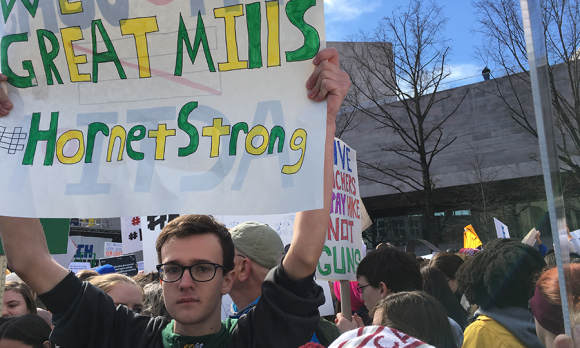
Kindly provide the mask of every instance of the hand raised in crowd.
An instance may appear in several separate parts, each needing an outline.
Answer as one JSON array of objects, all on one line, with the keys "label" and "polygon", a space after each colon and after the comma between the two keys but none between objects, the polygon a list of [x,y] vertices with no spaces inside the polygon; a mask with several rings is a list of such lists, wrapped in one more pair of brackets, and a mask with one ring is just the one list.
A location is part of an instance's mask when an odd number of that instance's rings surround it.
[{"label": "hand raised in crowd", "polygon": [[355,313],[352,318],[354,320],[350,321],[343,316],[342,313],[337,313],[335,321],[335,323],[340,332],[342,333],[365,326],[362,319]]},{"label": "hand raised in crowd", "polygon": [[2,88],[0,88],[0,116],[4,116],[8,115],[10,111],[13,107],[12,103],[8,97],[4,88],[6,84],[7,79],[8,79],[6,75],[0,74],[0,83],[2,86]]},{"label": "hand raised in crowd", "polygon": [[334,48],[327,48],[320,51],[313,59],[313,63],[316,67],[314,71],[306,83],[306,88],[309,90],[308,97],[315,101],[321,101],[327,98],[328,105],[327,110],[328,116],[332,118],[328,120],[334,122],[335,118],[348,91],[351,85],[350,79],[347,73],[339,68],[339,56],[338,51]]}]

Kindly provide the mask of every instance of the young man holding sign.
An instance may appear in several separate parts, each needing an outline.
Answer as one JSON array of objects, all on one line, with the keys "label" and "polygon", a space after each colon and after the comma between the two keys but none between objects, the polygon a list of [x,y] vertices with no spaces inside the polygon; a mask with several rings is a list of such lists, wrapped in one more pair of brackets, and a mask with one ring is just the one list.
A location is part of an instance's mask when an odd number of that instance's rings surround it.
[{"label": "young man holding sign", "polygon": [[[232,271],[234,250],[230,235],[225,228],[210,217],[200,215],[184,216],[167,225],[159,237],[156,247],[160,263],[159,268],[167,309],[175,320],[169,323],[163,318],[153,319],[136,315],[124,306],[115,307],[111,299],[90,285],[81,282],[53,260],[48,252],[42,228],[38,219],[0,217],[0,233],[10,267],[38,294],[53,313],[53,319],[56,325],[50,340],[62,347],[259,347],[296,347],[308,342],[318,323],[318,306],[324,302],[322,290],[312,280],[323,247],[328,224],[332,186],[333,146],[336,116],[350,85],[349,76],[339,68],[338,55],[336,49],[326,49],[319,52],[313,61],[316,68],[306,84],[309,98],[316,101],[328,100],[325,147],[324,208],[296,214],[292,246],[280,266],[269,273],[262,289],[263,295],[255,309],[240,319],[220,322],[221,296],[232,288],[234,275]],[[6,96],[0,91],[0,114],[6,115],[11,106],[6,103]]]}]

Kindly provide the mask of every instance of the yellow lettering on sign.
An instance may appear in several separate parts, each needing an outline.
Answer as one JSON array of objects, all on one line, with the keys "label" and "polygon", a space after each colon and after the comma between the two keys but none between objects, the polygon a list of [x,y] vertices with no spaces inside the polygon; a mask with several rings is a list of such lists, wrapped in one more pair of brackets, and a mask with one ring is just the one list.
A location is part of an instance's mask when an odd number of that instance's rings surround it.
[{"label": "yellow lettering on sign", "polygon": [[122,35],[133,35],[135,39],[138,61],[140,78],[147,78],[151,76],[150,69],[150,64],[148,52],[148,47],[146,35],[147,33],[156,32],[159,30],[156,17],[145,17],[143,18],[137,18],[122,20],[120,21],[121,31]]},{"label": "yellow lettering on sign", "polygon": [[70,3],[66,0],[59,0],[60,8],[61,12],[63,15],[83,12],[82,2],[80,0]]},{"label": "yellow lettering on sign", "polygon": [[80,74],[78,69],[78,65],[87,63],[86,55],[82,55],[76,56],[73,47],[73,42],[75,41],[82,40],[83,38],[82,32],[80,27],[70,27],[66,28],[60,29],[67,62],[70,76],[71,82],[88,82],[92,80],[90,74]]},{"label": "yellow lettering on sign", "polygon": [[212,138],[211,142],[211,146],[210,157],[215,157],[219,156],[220,137],[224,135],[230,135],[230,126],[222,126],[223,119],[218,118],[213,120],[213,126],[209,127],[205,127],[204,126],[202,136],[209,136]]},{"label": "yellow lettering on sign", "polygon": [[[305,154],[307,133],[304,129],[297,129],[293,134],[290,141],[290,146],[292,150],[302,150],[301,156],[297,163],[293,165],[285,165],[282,169],[282,173],[287,174],[294,174],[298,172],[301,168],[304,158]],[[300,138],[300,143],[296,145],[296,141]]]},{"label": "yellow lettering on sign", "polygon": [[165,149],[166,141],[167,136],[176,136],[176,129],[167,129],[165,124],[159,124],[157,131],[151,130],[149,131],[148,136],[150,138],[156,138],[155,160],[164,160]]},{"label": "yellow lettering on sign", "polygon": [[[255,155],[259,155],[263,154],[266,150],[268,146],[269,139],[269,135],[267,130],[264,126],[258,125],[251,129],[246,138],[246,151],[250,154]],[[254,147],[252,143],[253,139],[258,136],[262,136],[262,143],[259,147]]]},{"label": "yellow lettering on sign", "polygon": [[118,137],[120,140],[120,145],[117,160],[122,161],[124,149],[126,137],[126,133],[125,129],[121,126],[117,125],[111,130],[108,148],[107,157],[107,162],[111,162],[112,158],[112,154],[115,142]]},{"label": "yellow lettering on sign", "polygon": [[239,61],[236,34],[235,16],[236,17],[244,15],[242,5],[235,5],[226,7],[214,9],[214,18],[224,18],[225,22],[226,44],[228,63],[219,63],[218,67],[220,71],[226,71],[242,69],[247,69],[248,65],[247,61]]},{"label": "yellow lettering on sign", "polygon": [[[73,164],[77,163],[81,161],[84,155],[85,149],[84,140],[82,132],[77,130],[71,130],[66,132],[60,136],[57,142],[56,151],[57,157],[60,162],[64,164]],[[76,152],[73,156],[69,157],[64,155],[64,147],[68,141],[75,139],[79,141],[79,146]]]},{"label": "yellow lettering on sign", "polygon": [[266,10],[268,25],[268,44],[267,48],[268,56],[268,67],[277,66],[281,65],[280,61],[280,57],[279,22],[279,5],[278,1],[270,1],[266,3]]}]

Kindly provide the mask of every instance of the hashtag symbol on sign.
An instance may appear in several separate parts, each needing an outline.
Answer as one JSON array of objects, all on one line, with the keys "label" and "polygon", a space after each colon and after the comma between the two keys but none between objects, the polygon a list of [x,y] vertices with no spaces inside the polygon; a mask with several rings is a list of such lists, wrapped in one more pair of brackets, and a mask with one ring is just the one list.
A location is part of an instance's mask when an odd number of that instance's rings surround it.
[{"label": "hashtag symbol on sign", "polygon": [[0,126],[0,148],[8,150],[8,154],[14,154],[18,151],[24,151],[24,144],[19,143],[27,138],[27,134],[22,132],[22,127],[15,127],[13,132],[6,131],[6,127]]},{"label": "hashtag symbol on sign", "polygon": [[137,239],[137,232],[133,232],[129,234],[129,238],[130,240],[134,240]]},{"label": "hashtag symbol on sign", "polygon": [[135,226],[139,224],[140,224],[140,219],[139,217],[136,217],[132,218],[132,225]]}]

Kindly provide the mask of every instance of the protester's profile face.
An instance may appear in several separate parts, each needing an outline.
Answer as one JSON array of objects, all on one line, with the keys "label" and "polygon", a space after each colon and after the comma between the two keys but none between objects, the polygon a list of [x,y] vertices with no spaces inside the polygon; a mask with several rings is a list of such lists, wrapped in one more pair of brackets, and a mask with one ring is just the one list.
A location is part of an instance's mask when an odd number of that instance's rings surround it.
[{"label": "protester's profile face", "polygon": [[[206,282],[198,282],[193,280],[189,272],[185,271],[180,280],[172,283],[162,282],[165,304],[169,314],[176,320],[176,333],[188,325],[197,325],[207,323],[207,325],[215,325],[215,321],[219,322],[221,314],[221,297],[230,291],[233,283],[233,272],[224,274],[221,268],[218,268],[213,279]],[[189,266],[199,263],[215,263],[223,266],[222,248],[217,235],[208,233],[199,235],[193,235],[183,238],[169,240],[161,247],[161,257],[162,263],[174,263],[183,266]]]},{"label": "protester's profile face", "polygon": [[368,283],[367,279],[364,276],[357,279],[358,281],[358,286],[362,288],[361,298],[363,301],[367,309],[372,313],[373,309],[382,298],[380,289],[374,287]]},{"label": "protester's profile face", "polygon": [[27,307],[26,302],[22,294],[17,291],[13,290],[5,291],[3,305],[3,309],[2,316],[11,316],[24,315],[30,313]]},{"label": "protester's profile face", "polygon": [[[0,339],[0,348],[33,348],[38,346],[33,346],[17,340],[8,339],[4,338],[5,339]],[[42,345],[43,348],[50,348],[50,344],[49,341],[45,341]]]},{"label": "protester's profile face", "polygon": [[135,285],[126,283],[119,283],[106,293],[113,299],[115,306],[117,306],[121,304],[126,306],[133,311],[137,313],[140,313],[143,307],[143,297],[141,291]]}]

